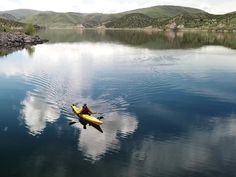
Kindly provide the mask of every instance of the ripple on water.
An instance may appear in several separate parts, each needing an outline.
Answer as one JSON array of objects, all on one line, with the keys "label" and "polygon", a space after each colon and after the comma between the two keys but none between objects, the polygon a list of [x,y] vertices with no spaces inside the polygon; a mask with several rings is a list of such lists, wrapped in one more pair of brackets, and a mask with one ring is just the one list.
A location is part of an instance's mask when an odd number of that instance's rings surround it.
[{"label": "ripple on water", "polygon": [[[117,153],[121,147],[121,139],[127,138],[130,134],[134,133],[138,126],[138,123],[136,117],[128,112],[129,103],[121,96],[111,99],[110,98],[110,93],[106,94],[95,100],[88,97],[82,97],[83,86],[79,85],[72,77],[65,81],[66,78],[57,77],[51,73],[40,71],[41,74],[37,73],[29,75],[29,74],[24,76],[27,84],[33,85],[36,88],[28,92],[26,97],[22,102],[23,109],[22,110],[22,117],[30,134],[37,135],[42,133],[48,123],[52,123],[58,120],[61,116],[66,118],[69,121],[73,121],[77,122],[71,126],[79,130],[78,138],[77,142],[78,150],[84,154],[84,159],[94,162],[102,158],[106,153]],[[87,130],[83,129],[83,125],[80,124],[77,117],[73,114],[70,105],[79,101],[79,106],[86,102],[94,111],[103,113],[105,119],[103,124],[101,127],[104,133],[99,133],[98,130],[91,126],[87,126]]]}]

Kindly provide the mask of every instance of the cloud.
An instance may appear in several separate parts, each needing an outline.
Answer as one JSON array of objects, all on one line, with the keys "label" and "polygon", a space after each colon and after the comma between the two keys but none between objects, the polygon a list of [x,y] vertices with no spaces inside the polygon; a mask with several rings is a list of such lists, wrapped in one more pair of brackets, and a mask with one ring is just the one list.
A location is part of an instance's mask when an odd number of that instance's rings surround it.
[{"label": "cloud", "polygon": [[4,0],[1,3],[1,10],[6,10],[22,8],[27,8],[41,10],[49,10],[61,12],[73,11],[78,12],[87,12],[85,13],[91,12],[112,13],[147,7],[158,5],[172,5],[185,6],[203,9],[211,13],[224,13],[234,11],[236,11],[236,2],[232,0],[228,0],[223,3],[219,0],[214,1],[212,0],[191,0],[187,1],[179,0],[162,0],[157,2],[156,0],[135,0],[137,1],[129,0],[72,0],[66,0],[68,1],[60,0],[40,0],[42,1],[34,0]]}]

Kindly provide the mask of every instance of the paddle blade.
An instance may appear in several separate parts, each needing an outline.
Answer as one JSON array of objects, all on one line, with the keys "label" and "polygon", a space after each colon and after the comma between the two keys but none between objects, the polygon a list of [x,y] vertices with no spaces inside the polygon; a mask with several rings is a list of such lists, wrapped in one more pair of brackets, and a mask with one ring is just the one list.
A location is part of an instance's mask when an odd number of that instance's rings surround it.
[{"label": "paddle blade", "polygon": [[69,122],[69,125],[72,125],[76,123],[75,121],[71,121],[73,122]]}]

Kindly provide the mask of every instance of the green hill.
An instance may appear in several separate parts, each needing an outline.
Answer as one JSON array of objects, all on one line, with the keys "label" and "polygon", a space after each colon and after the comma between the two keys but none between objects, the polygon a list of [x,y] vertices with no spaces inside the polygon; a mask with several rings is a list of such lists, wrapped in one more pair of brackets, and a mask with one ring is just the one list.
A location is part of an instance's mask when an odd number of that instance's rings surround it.
[{"label": "green hill", "polygon": [[16,21],[12,20],[8,20],[4,18],[0,18],[0,32],[5,31],[3,32],[17,31],[26,32],[27,28],[31,25],[33,29],[31,30],[38,30],[43,28],[41,26],[29,24]]},{"label": "green hill", "polygon": [[18,20],[23,20],[27,17],[41,13],[41,11],[34,10],[28,9],[15,9],[17,10],[12,10],[0,12],[0,15],[5,13],[9,14],[13,16]]},{"label": "green hill", "polygon": [[231,13],[229,14],[222,15],[202,14],[196,14],[193,16],[188,14],[184,14],[176,16],[167,20],[161,22],[161,25],[159,24],[162,28],[165,28],[165,26],[174,22],[176,23],[177,27],[180,26],[186,28],[197,28],[213,30],[232,30],[236,29],[236,13]]},{"label": "green hill", "polygon": [[111,28],[140,28],[149,26],[153,24],[154,20],[154,19],[146,15],[139,13],[133,13],[131,14],[125,15],[122,17],[118,19],[113,21],[106,24],[106,27]]},{"label": "green hill", "polygon": [[212,30],[221,31],[226,30],[231,31],[236,30],[236,13],[231,13],[223,15],[216,15],[205,13],[195,13],[195,14],[187,12],[185,12],[181,14],[173,17],[170,17],[166,19],[155,18],[151,18],[151,17],[139,14],[139,16],[137,13],[126,15],[118,19],[112,21],[104,25],[109,28],[141,28],[150,26],[155,27],[157,27],[161,29],[181,29],[185,28],[192,29],[197,29]]},{"label": "green hill", "polygon": [[[61,13],[45,11],[45,12],[41,11],[37,11],[28,9],[22,9],[0,12],[1,13],[6,13],[10,14],[20,21],[23,22],[32,22],[41,26],[54,27],[72,27],[77,25],[82,24],[86,27],[95,27],[118,19],[126,15],[131,14],[142,14],[150,17],[151,18],[156,18],[164,20],[164,19],[168,19],[175,16],[180,14],[187,13],[192,14],[201,13],[205,14],[206,12],[197,9],[185,7],[171,6],[157,6],[153,7],[146,8],[133,10],[115,14],[90,13],[87,14],[70,12],[66,13]],[[140,16],[142,21],[143,17],[144,16]]]},{"label": "green hill", "polygon": [[61,27],[59,28],[68,27],[74,27],[82,24],[86,27],[94,27],[98,26],[105,21],[109,19],[109,17],[108,15],[98,14],[85,14],[69,12],[67,13],[45,12],[46,13],[42,13],[34,15],[27,17],[23,20],[20,21],[25,22],[29,21],[32,22],[41,26],[52,27]]},{"label": "green hill", "polygon": [[145,8],[133,10],[131,11],[124,12],[121,14],[139,13],[141,13],[153,18],[166,19],[182,14],[202,14],[207,14],[205,11],[198,9],[188,7],[174,6],[169,6],[165,5],[167,6],[157,6]]},{"label": "green hill", "polygon": [[80,18],[79,18],[75,15],[66,14],[62,13],[56,13],[52,12],[50,13],[41,13],[36,15],[30,16],[26,18],[23,20],[24,22],[28,21],[33,22],[42,26],[51,27],[59,27],[76,26],[79,22],[80,24]]},{"label": "green hill", "polygon": [[14,29],[23,29],[25,25],[24,23],[19,22],[11,20],[3,19],[5,18],[0,18],[0,31],[10,31]]},{"label": "green hill", "polygon": [[7,13],[2,13],[4,14],[0,14],[0,18],[7,19],[5,20],[10,20],[17,21],[17,18],[16,17],[12,15]]},{"label": "green hill", "polygon": [[227,29],[234,30],[236,25],[236,13],[230,13],[223,15],[216,15],[210,14],[202,10],[197,9],[193,8],[176,6],[155,6],[153,7],[145,8],[128,11],[120,13],[113,14],[91,13],[78,13],[74,12],[62,13],[46,11],[38,11],[27,9],[22,9],[7,11],[0,12],[0,16],[7,19],[14,20],[14,18],[19,21],[25,23],[32,23],[36,24],[50,28],[62,28],[83,26],[88,28],[93,27],[97,27],[103,25],[110,28],[141,28],[145,27],[150,26],[156,27],[164,29],[169,28],[172,24],[176,24],[176,28],[193,28],[216,29]]}]

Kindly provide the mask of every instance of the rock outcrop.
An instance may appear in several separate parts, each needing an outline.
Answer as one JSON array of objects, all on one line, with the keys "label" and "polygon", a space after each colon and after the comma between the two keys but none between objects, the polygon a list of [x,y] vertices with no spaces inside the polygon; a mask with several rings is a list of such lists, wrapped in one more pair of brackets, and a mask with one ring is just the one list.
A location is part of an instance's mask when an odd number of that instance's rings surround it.
[{"label": "rock outcrop", "polygon": [[21,47],[34,45],[39,44],[41,44],[49,41],[45,39],[40,39],[40,37],[38,36],[30,36],[20,32],[1,32],[0,35],[0,48],[2,47],[6,48],[7,47],[11,48],[14,47]]}]

